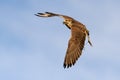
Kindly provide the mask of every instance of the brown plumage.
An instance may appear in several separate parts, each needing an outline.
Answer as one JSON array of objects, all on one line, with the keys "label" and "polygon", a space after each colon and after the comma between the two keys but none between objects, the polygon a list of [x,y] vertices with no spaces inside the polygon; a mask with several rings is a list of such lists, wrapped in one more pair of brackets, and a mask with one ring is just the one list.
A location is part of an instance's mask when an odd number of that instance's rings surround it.
[{"label": "brown plumage", "polygon": [[59,14],[57,14],[49,12],[44,12],[46,13],[41,13],[35,14],[36,16],[43,17],[49,17],[58,16],[63,18],[64,19],[63,24],[65,24],[70,30],[71,28],[71,37],[69,41],[67,50],[66,55],[64,60],[64,64],[63,65],[65,69],[67,67],[68,68],[75,64],[78,59],[82,53],[82,51],[84,47],[86,37],[88,38],[88,42],[92,47],[92,42],[91,44],[89,36],[89,32],[86,28],[84,24],[83,26],[83,24],[68,16],[63,15]]}]

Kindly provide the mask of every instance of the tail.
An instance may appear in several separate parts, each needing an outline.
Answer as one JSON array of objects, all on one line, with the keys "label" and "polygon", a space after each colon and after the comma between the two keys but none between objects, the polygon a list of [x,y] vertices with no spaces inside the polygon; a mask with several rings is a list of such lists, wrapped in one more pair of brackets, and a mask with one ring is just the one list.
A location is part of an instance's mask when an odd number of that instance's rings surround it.
[{"label": "tail", "polygon": [[90,37],[88,35],[88,43],[91,45],[89,46],[93,46],[90,40]]},{"label": "tail", "polygon": [[43,17],[50,17],[57,16],[61,16],[61,15],[49,12],[44,12],[46,13],[39,13],[35,14],[36,16]]},{"label": "tail", "polygon": [[88,43],[91,45],[89,46],[93,46],[90,40],[89,33],[88,29],[86,32],[87,39],[88,37]]}]

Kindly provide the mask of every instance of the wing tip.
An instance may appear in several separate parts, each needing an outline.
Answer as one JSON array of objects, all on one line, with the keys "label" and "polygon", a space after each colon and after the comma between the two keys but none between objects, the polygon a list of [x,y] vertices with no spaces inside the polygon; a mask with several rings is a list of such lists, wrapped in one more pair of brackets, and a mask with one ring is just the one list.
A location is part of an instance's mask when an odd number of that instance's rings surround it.
[{"label": "wing tip", "polygon": [[38,13],[33,15],[36,15],[34,16],[44,17],[45,14],[43,13]]},{"label": "wing tip", "polygon": [[67,64],[64,63],[63,66],[65,70],[65,68],[69,68],[73,66],[74,66],[75,62]]}]

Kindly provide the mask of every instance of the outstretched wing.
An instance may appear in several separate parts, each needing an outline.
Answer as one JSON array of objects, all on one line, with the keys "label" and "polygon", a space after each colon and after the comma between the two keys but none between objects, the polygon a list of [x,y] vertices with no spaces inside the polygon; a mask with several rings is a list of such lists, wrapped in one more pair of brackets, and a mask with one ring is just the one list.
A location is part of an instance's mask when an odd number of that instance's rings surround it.
[{"label": "outstretched wing", "polygon": [[85,41],[86,35],[84,31],[81,30],[83,29],[78,28],[83,25],[79,25],[78,27],[73,25],[71,28],[71,37],[68,44],[68,48],[66,54],[64,62],[64,65],[63,65],[65,69],[67,67],[68,68],[75,64],[78,59],[82,53],[82,49],[83,51]]},{"label": "outstretched wing", "polygon": [[41,17],[52,17],[56,16],[60,17],[64,19],[67,18],[72,18],[65,15],[58,14],[50,12],[46,12],[44,13],[39,13],[35,14],[36,16]]},{"label": "outstretched wing", "polygon": [[35,14],[36,16],[43,17],[49,17],[58,16],[62,16],[59,14],[57,14],[49,12],[44,12],[46,13],[39,13]]}]

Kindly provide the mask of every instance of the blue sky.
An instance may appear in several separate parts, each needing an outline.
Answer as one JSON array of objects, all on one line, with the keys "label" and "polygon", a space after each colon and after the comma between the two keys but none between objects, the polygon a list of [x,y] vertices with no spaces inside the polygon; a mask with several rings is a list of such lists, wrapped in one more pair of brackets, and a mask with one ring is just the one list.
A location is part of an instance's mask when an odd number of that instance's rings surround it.
[{"label": "blue sky", "polygon": [[[120,0],[100,0],[99,1],[95,0],[58,0],[51,1],[51,0],[14,0],[1,0],[0,3],[0,80],[89,80],[119,80],[120,78],[120,36],[119,38],[120,32]],[[33,15],[39,12],[44,12],[46,11],[53,12],[68,15],[72,17],[86,25],[86,27],[90,30],[90,34],[91,40],[93,44],[93,47],[91,47],[86,43],[83,53],[81,57],[73,67],[69,69],[63,69],[63,63],[66,50],[70,34],[70,30],[66,26],[61,23],[62,19],[57,17],[49,18],[40,18]]]}]

